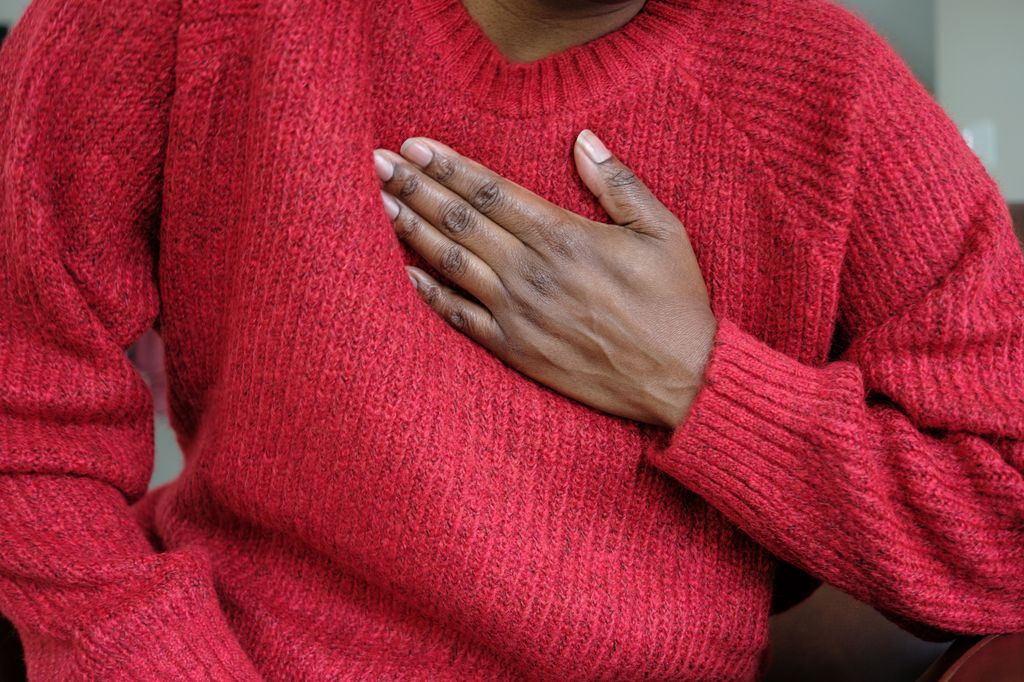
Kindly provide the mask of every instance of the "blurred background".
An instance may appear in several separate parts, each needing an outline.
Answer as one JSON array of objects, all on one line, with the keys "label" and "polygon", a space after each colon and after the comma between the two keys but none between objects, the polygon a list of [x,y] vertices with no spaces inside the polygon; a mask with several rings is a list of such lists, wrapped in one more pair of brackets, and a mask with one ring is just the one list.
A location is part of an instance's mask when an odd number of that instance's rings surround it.
[{"label": "blurred background", "polygon": [[[999,184],[1015,218],[1019,238],[1024,232],[1024,77],[1024,0],[839,0],[843,4],[866,19],[900,52],[919,79],[959,126],[965,138]],[[828,680],[834,682],[915,680],[949,644],[922,641],[897,627],[870,608],[825,585],[804,603],[772,619],[774,659],[768,678],[769,682],[796,682]],[[131,359],[154,391],[156,460],[152,480],[153,487],[174,479],[181,467],[181,453],[167,421],[160,339],[151,330],[128,351]],[[29,0],[0,0],[0,39],[18,19]]]}]

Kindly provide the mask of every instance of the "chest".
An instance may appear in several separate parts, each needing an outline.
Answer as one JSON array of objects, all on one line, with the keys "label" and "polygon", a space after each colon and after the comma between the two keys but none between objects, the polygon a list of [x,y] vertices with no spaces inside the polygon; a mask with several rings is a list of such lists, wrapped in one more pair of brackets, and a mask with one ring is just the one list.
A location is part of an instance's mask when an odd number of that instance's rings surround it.
[{"label": "chest", "polygon": [[[765,625],[736,603],[716,613],[724,625],[704,629],[695,604],[716,594],[732,594],[758,574],[757,599],[767,603],[769,560],[731,525],[643,461],[650,431],[633,422],[599,413],[515,372],[434,314],[411,287],[402,267],[420,259],[398,241],[382,210],[372,159],[374,147],[397,149],[407,135],[430,135],[562,207],[601,220],[601,207],[574,172],[571,143],[581,128],[592,128],[686,226],[712,299],[712,308],[784,351],[810,361],[824,354],[834,315],[838,252],[826,226],[809,223],[783,194],[748,139],[687,79],[668,68],[624,90],[623,97],[526,118],[501,116],[470,106],[431,69],[411,59],[407,42],[397,38],[357,49],[359,27],[333,14],[332,3],[281,2],[245,6],[240,18],[213,17],[183,25],[166,167],[160,242],[161,334],[166,345],[171,407],[188,460],[183,489],[205,490],[236,515],[301,540],[350,572],[496,643],[515,632],[528,651],[530,635],[547,622],[616,637],[612,612],[635,624],[662,612],[668,625],[655,645],[639,631],[634,642],[656,661],[701,632],[745,632],[736,642],[758,638]],[[587,586],[579,609],[557,591],[565,585]],[[480,609],[482,588],[495,596],[517,608]],[[551,587],[551,600],[535,599],[539,584]],[[289,13],[299,3],[318,11]],[[566,670],[574,646],[564,646]]]},{"label": "chest", "polygon": [[[501,116],[467,103],[414,58],[409,42],[396,36],[367,46],[357,40],[359,26],[332,15],[324,2],[317,13],[288,14],[289,3],[270,3],[239,18],[199,19],[182,27],[177,90],[167,151],[164,212],[160,233],[161,333],[168,348],[172,407],[180,416],[186,450],[207,405],[217,405],[221,423],[270,426],[267,458],[298,451],[282,468],[263,467],[238,494],[258,498],[275,476],[310,481],[326,475],[341,481],[391,479],[425,495],[442,494],[442,481],[472,481],[498,491],[510,476],[529,486],[531,472],[560,449],[600,453],[610,446],[630,454],[582,473],[566,468],[563,476],[632,477],[646,435],[635,424],[594,412],[515,372],[437,317],[412,290],[402,266],[424,262],[396,238],[382,210],[371,158],[374,147],[397,149],[406,137],[419,134],[437,139],[552,202],[592,219],[606,218],[575,172],[571,145],[580,128],[591,127],[686,226],[716,311],[780,349],[806,361],[820,359],[827,349],[835,312],[839,251],[830,226],[813,223],[781,191],[751,142],[693,82],[670,67],[587,108],[554,109],[532,117]],[[462,476],[438,476],[432,461],[443,451],[464,467]],[[225,477],[246,455],[237,452],[221,460]],[[295,519],[290,510],[278,509],[279,518]],[[423,455],[410,467],[409,452]]]}]

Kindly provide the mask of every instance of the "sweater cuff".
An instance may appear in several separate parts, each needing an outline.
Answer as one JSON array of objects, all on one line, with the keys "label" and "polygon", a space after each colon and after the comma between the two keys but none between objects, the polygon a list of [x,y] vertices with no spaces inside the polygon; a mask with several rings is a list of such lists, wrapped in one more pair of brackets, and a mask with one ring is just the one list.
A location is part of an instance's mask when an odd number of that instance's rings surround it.
[{"label": "sweater cuff", "polygon": [[261,679],[223,614],[211,577],[210,561],[204,553],[185,549],[140,560],[159,562],[163,566],[146,584],[137,586],[120,602],[104,606],[81,618],[73,628],[70,648],[62,655],[53,650],[54,641],[44,634],[40,640],[34,640],[35,631],[23,633],[25,656],[30,675],[48,679],[94,680],[155,682],[176,681],[256,682]]},{"label": "sweater cuff", "polygon": [[787,508],[786,501],[810,484],[799,476],[812,452],[821,417],[828,409],[829,381],[821,369],[806,365],[770,347],[726,318],[720,318],[700,388],[685,419],[674,430],[663,430],[647,445],[646,459],[733,520],[749,527],[763,528],[763,513]]}]

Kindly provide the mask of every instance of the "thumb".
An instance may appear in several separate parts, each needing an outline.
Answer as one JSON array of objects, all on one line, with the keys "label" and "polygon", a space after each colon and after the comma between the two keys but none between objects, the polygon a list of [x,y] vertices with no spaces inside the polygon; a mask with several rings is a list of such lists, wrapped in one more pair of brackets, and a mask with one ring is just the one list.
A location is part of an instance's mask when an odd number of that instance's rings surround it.
[{"label": "thumb", "polygon": [[629,168],[615,157],[592,131],[584,128],[577,137],[574,150],[574,157],[577,169],[586,186],[593,192],[615,224],[654,236],[663,236],[671,222],[666,222],[670,212]]}]

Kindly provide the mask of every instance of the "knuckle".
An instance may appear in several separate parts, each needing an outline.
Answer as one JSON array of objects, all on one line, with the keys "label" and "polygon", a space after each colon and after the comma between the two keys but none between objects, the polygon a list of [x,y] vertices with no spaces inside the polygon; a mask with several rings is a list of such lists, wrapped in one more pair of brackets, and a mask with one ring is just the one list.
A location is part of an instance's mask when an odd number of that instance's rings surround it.
[{"label": "knuckle", "polygon": [[404,171],[398,179],[399,186],[398,189],[398,194],[402,199],[410,196],[417,192],[421,186],[421,182],[418,176],[414,172]]},{"label": "knuckle", "polygon": [[448,316],[449,323],[458,330],[466,331],[469,326],[468,316],[461,308],[454,308]]},{"label": "knuckle", "polygon": [[573,235],[574,231],[566,228],[563,216],[546,214],[535,219],[533,228],[535,233],[544,243],[547,249],[555,255],[563,259],[571,259],[575,250],[575,239]]},{"label": "knuckle", "polygon": [[512,302],[510,306],[513,316],[525,321],[534,327],[541,328],[545,327],[539,311],[534,302],[528,299],[520,297],[516,297]]},{"label": "knuckle", "polygon": [[612,170],[608,177],[607,183],[610,187],[617,188],[627,188],[635,186],[638,182],[634,173],[629,169],[625,167],[619,167]]},{"label": "knuckle", "polygon": [[548,247],[554,255],[564,260],[575,260],[579,250],[578,239],[572,230],[566,230],[557,232],[549,232],[546,237]]},{"label": "knuckle", "polygon": [[418,217],[411,215],[409,211],[402,211],[395,223],[397,236],[401,239],[405,240],[409,239],[422,229],[422,223]]},{"label": "knuckle", "polygon": [[504,193],[496,180],[487,180],[473,191],[470,200],[471,205],[483,214],[486,215],[492,214],[504,202]]},{"label": "knuckle", "polygon": [[551,297],[557,292],[558,288],[557,280],[553,277],[547,269],[541,265],[533,263],[525,263],[521,268],[520,272],[522,279],[528,286],[532,293],[538,294],[544,297]]},{"label": "knuckle", "polygon": [[534,220],[535,228],[540,234],[549,239],[553,237],[560,236],[565,230],[565,224],[563,215],[561,215],[545,211]]},{"label": "knuckle", "polygon": [[457,172],[457,163],[447,156],[439,154],[435,152],[431,161],[424,169],[427,174],[434,179],[442,183],[450,179]]},{"label": "knuckle", "polygon": [[435,284],[427,284],[422,291],[422,294],[424,299],[430,307],[435,308],[440,305],[443,293],[440,287]]},{"label": "knuckle", "polygon": [[441,270],[451,277],[454,278],[462,276],[466,271],[468,266],[468,260],[465,255],[463,248],[455,243],[444,248],[439,259],[439,263]]},{"label": "knuckle", "polygon": [[441,212],[441,225],[450,233],[458,234],[468,231],[472,225],[472,216],[469,207],[461,201],[457,200],[451,200],[445,204]]}]

